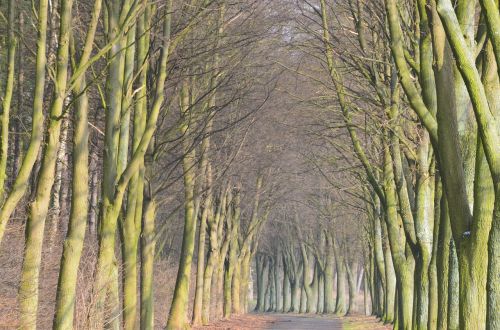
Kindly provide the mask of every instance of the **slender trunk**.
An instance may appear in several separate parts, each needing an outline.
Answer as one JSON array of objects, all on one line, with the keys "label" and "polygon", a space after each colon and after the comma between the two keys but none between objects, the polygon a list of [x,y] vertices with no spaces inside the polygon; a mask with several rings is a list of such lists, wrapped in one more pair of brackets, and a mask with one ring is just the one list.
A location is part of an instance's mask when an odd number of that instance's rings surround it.
[{"label": "slender trunk", "polygon": [[247,252],[242,262],[241,267],[241,271],[240,294],[240,301],[241,307],[240,312],[244,313],[248,313],[248,307],[249,297],[248,297],[251,275],[250,262],[252,259],[251,253]]},{"label": "slender trunk", "polygon": [[[89,153],[88,146],[88,97],[85,91],[86,85],[83,75],[79,82],[75,87],[75,96],[76,98],[74,120],[73,155],[73,167],[72,196],[70,216],[67,235],[64,244],[59,277],[56,302],[56,309],[54,321],[54,329],[68,329],[73,327],[73,323],[76,294],[76,289],[78,270],[83,247],[86,229],[88,212],[88,157]],[[94,10],[99,12],[101,8]]]},{"label": "slender trunk", "polygon": [[268,264],[266,256],[261,255],[256,259],[257,271],[257,304],[255,310],[258,312],[265,312],[265,293],[267,285],[267,278]]},{"label": "slender trunk", "polygon": [[394,268],[398,282],[398,308],[399,314],[398,321],[399,329],[411,329],[413,305],[413,283],[411,273],[411,267],[412,258],[405,252],[406,244],[406,238],[401,228],[400,224],[401,220],[398,216],[396,207],[397,203],[396,191],[394,181],[394,176],[392,166],[392,161],[388,146],[386,144],[384,155],[384,186],[386,193],[387,206],[386,207],[386,218],[387,230]]},{"label": "slender trunk", "polygon": [[[25,89],[24,50],[22,43],[19,43],[17,53],[18,68],[17,81],[17,110],[18,118],[15,118],[14,123],[14,132],[21,132],[22,120],[24,116],[25,98]],[[24,144],[24,139],[20,134],[16,134],[14,138],[14,160],[12,173],[13,175],[11,188],[18,174],[23,160]],[[22,11],[19,11],[18,20],[19,18],[19,35],[24,35],[24,16]],[[0,241],[1,243],[1,236]]]},{"label": "slender trunk", "polygon": [[97,155],[93,152],[91,152],[90,168],[91,176],[90,190],[91,190],[90,196],[89,211],[89,229],[92,236],[96,236],[95,235],[97,231],[98,207],[98,203],[99,183],[98,184],[99,177],[99,173],[97,163]]},{"label": "slender trunk", "polygon": [[41,0],[38,4],[38,9],[37,13],[38,17],[37,26],[38,35],[36,44],[37,44],[34,92],[33,99],[32,125],[30,142],[24,158],[22,164],[11,191],[7,197],[0,210],[0,244],[4,235],[6,227],[10,217],[29,186],[31,173],[34,166],[38,158],[40,146],[43,140],[44,120],[43,112],[45,81],[45,69],[47,60],[46,55],[48,0]]},{"label": "slender trunk", "polygon": [[207,219],[210,206],[211,207],[209,199],[210,198],[207,194],[207,198],[205,201],[205,206],[202,215],[200,219],[200,227],[198,237],[198,254],[196,280],[196,285],[194,302],[193,313],[193,323],[194,325],[202,323],[203,295],[204,287],[211,284],[204,281],[205,257],[206,232],[207,230]]},{"label": "slender trunk", "polygon": [[364,312],[366,316],[368,316],[372,314],[370,310],[370,294],[368,277],[364,275],[363,279],[363,283],[364,303]]},{"label": "slender trunk", "polygon": [[[189,295],[189,285],[191,274],[192,259],[195,245],[196,221],[194,217],[194,183],[195,175],[194,171],[195,157],[194,151],[191,146],[190,139],[187,139],[188,129],[189,122],[184,122],[181,128],[181,132],[184,137],[183,144],[184,156],[182,162],[185,194],[184,211],[184,228],[180,259],[173,299],[167,324],[167,329],[181,329],[186,326],[187,316],[187,307]],[[189,106],[187,87],[184,87],[183,104],[183,114],[188,115],[186,112]]]},{"label": "slender trunk", "polygon": [[274,272],[275,290],[276,310],[274,311],[278,312],[283,310],[283,281],[280,280],[280,273],[281,273],[283,269],[281,259],[280,257],[281,253],[280,254],[279,250],[275,256],[275,268]]},{"label": "slender trunk", "polygon": [[334,283],[334,268],[335,260],[333,252],[332,239],[331,237],[327,237],[327,247],[325,268],[324,281],[324,313],[331,314],[335,312],[334,293],[333,287]]},{"label": "slender trunk", "polygon": [[324,280],[324,274],[321,270],[318,275],[318,282],[317,286],[318,296],[317,302],[316,313],[320,314],[324,313],[324,306],[325,302],[324,287],[325,287]]},{"label": "slender trunk", "polygon": [[352,269],[350,264],[346,261],[345,262],[346,270],[348,283],[349,301],[348,307],[346,313],[347,315],[355,313],[354,312],[354,306],[355,302],[354,301],[356,293],[356,286],[354,274],[352,273]]},{"label": "slender trunk", "polygon": [[102,208],[100,213],[99,244],[99,249],[97,265],[97,272],[94,290],[97,296],[95,306],[95,310],[91,312],[90,319],[91,326],[99,328],[103,327],[106,298],[106,293],[112,289],[114,268],[113,261],[115,257],[115,237],[118,218],[121,206],[113,205],[116,185],[118,180],[117,175],[119,136],[122,94],[123,90],[123,38],[119,36],[119,19],[121,6],[124,1],[118,1],[107,6],[107,17],[106,34],[107,40],[115,40],[108,54],[108,74],[106,82],[106,102],[105,125],[102,184]]},{"label": "slender trunk", "polygon": [[145,199],[143,221],[141,239],[141,297],[140,326],[141,330],[150,330],[154,329],[154,288],[153,284],[154,280],[154,271],[155,239],[155,228],[156,204],[154,200],[149,197]]},{"label": "slender trunk", "polygon": [[299,312],[300,308],[300,287],[298,283],[298,281],[292,281],[290,286],[291,298],[290,304],[291,302],[290,312],[295,312],[295,313]]},{"label": "slender trunk", "polygon": [[26,226],[26,239],[22,272],[19,290],[20,306],[21,317],[20,322],[22,328],[30,329],[36,327],[36,323],[38,304],[38,293],[39,275],[45,223],[49,207],[51,190],[54,180],[54,174],[56,162],[56,155],[58,150],[61,124],[60,118],[62,113],[67,82],[69,49],[69,42],[72,11],[72,0],[64,0],[61,5],[61,18],[58,53],[57,58],[56,88],[50,110],[51,118],[48,129],[49,135],[43,158],[42,166],[39,175],[36,188],[35,199],[31,205]]},{"label": "slender trunk", "polygon": [[3,97],[1,110],[0,111],[0,193],[0,201],[3,202],[5,187],[7,176],[7,167],[9,139],[9,126],[11,102],[14,89],[14,76],[16,55],[15,55],[17,40],[14,34],[15,8],[15,2],[11,0],[8,3],[7,46],[7,78],[5,84],[5,91]]},{"label": "slender trunk", "polygon": [[[140,229],[142,214],[142,197],[143,187],[141,174],[143,165],[140,170],[134,175],[130,181],[127,198],[126,210],[121,227],[123,268],[123,328],[131,330],[137,328],[137,287],[138,281],[137,264]],[[126,48],[123,61],[123,96],[121,102],[120,134],[119,139],[117,173],[118,177],[122,174],[128,163],[130,136],[130,124],[133,98],[132,91],[136,45],[136,34],[137,24],[133,24],[126,33]],[[132,154],[136,152],[141,138],[144,133],[146,108],[142,102],[135,109],[132,148]],[[132,1],[126,0],[121,10],[129,11]],[[143,80],[141,88],[146,88]],[[145,53],[146,49],[141,51]]]},{"label": "slender trunk", "polygon": [[307,313],[307,295],[304,287],[303,284],[300,287],[300,302],[299,313],[304,314],[302,313]]},{"label": "slender trunk", "polygon": [[[66,114],[61,120],[61,129],[59,147],[57,154],[57,156],[54,183],[52,191],[52,197],[51,214],[52,222],[50,232],[50,238],[53,243],[58,235],[59,226],[59,222],[61,215],[62,197],[63,175],[65,171],[65,167],[67,166],[67,149],[69,125],[69,120]],[[69,103],[67,97],[65,100],[65,107]]]},{"label": "slender trunk", "polygon": [[396,288],[397,284],[396,275],[394,267],[393,260],[391,252],[389,240],[387,236],[386,224],[383,225],[384,237],[387,237],[384,241],[384,250],[385,272],[386,276],[385,281],[386,285],[384,293],[385,293],[384,300],[384,319],[383,317],[384,323],[391,323],[395,321],[395,316],[394,309],[395,311]]},{"label": "slender trunk", "polygon": [[459,321],[460,317],[459,286],[459,270],[457,254],[454,241],[452,239],[450,243],[449,253],[448,294],[448,304],[447,325],[449,330],[453,330],[460,329],[460,325]]},{"label": "slender trunk", "polygon": [[347,294],[346,290],[347,284],[347,272],[345,264],[342,258],[337,251],[335,259],[336,260],[337,282],[337,289],[336,302],[335,313],[338,315],[345,315],[347,311],[346,308],[346,304]]},{"label": "slender trunk", "polygon": [[290,270],[289,269],[290,265],[289,264],[288,265],[286,259],[284,251],[282,254],[283,266],[283,283],[282,285],[283,289],[282,293],[283,305],[281,312],[285,313],[289,311],[290,311],[291,305],[291,288],[289,274],[288,274]]},{"label": "slender trunk", "polygon": [[439,236],[438,240],[435,243],[439,252],[437,255],[437,261],[438,305],[437,329],[447,329],[448,313],[448,284],[449,282],[448,277],[449,271],[450,249],[451,229],[449,221],[448,208],[445,195],[443,194],[441,198],[440,205]]},{"label": "slender trunk", "polygon": [[[209,222],[209,226],[210,232],[209,237],[210,249],[208,253],[208,257],[206,266],[204,272],[204,279],[202,309],[202,324],[208,324],[210,317],[211,295],[211,290],[214,285],[213,276],[214,270],[217,265],[218,261],[218,254],[219,250],[218,243],[217,231],[218,221],[220,221],[220,210],[218,210],[215,216],[211,215]],[[219,209],[221,206],[222,202],[219,205]]]}]

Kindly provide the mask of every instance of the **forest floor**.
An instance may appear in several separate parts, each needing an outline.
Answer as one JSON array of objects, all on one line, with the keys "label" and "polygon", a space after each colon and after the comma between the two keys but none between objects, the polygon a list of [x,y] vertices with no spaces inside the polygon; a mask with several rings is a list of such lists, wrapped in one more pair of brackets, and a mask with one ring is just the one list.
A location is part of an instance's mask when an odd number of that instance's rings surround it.
[{"label": "forest floor", "polygon": [[248,329],[291,330],[364,330],[387,330],[392,328],[388,325],[385,325],[379,322],[376,318],[362,315],[357,315],[342,317],[317,315],[283,314],[254,314],[250,314],[235,316],[228,320],[218,321],[206,326],[196,327],[192,329],[201,330],[244,330]]}]

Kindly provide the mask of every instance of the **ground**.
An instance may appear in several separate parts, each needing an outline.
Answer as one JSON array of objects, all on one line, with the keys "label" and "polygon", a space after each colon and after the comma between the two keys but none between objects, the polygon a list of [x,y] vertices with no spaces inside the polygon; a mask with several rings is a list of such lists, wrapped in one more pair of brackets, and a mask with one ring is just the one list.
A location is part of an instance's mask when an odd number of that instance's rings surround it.
[{"label": "ground", "polygon": [[196,330],[244,330],[248,329],[293,330],[360,330],[387,330],[392,328],[381,323],[375,318],[371,317],[358,315],[345,317],[327,316],[320,315],[278,314],[245,314],[247,315],[233,316],[230,320],[218,321],[206,326],[200,327],[195,327]]}]

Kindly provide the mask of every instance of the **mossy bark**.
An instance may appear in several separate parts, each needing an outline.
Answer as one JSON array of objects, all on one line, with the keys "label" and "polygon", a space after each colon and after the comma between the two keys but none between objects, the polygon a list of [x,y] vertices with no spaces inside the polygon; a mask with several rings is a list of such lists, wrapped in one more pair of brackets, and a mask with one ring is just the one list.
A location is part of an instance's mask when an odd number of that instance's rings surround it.
[{"label": "mossy bark", "polygon": [[184,121],[180,129],[181,135],[184,137],[182,142],[184,155],[182,160],[184,189],[184,228],[180,259],[175,288],[172,303],[166,328],[174,330],[186,328],[187,324],[187,307],[189,295],[189,286],[191,271],[192,260],[195,244],[196,220],[194,216],[195,209],[194,200],[194,189],[195,175],[194,171],[195,165],[195,152],[191,144],[191,140],[189,137],[189,112],[190,104],[187,82],[185,80],[181,97],[181,113]]},{"label": "mossy bark", "polygon": [[19,291],[20,321],[20,327],[24,329],[34,329],[36,325],[38,305],[38,292],[40,267],[45,224],[49,208],[51,191],[54,180],[54,176],[61,124],[61,118],[66,90],[68,72],[70,35],[73,0],[66,0],[61,3],[60,13],[61,19],[59,31],[59,46],[57,52],[56,75],[56,86],[54,92],[54,97],[50,107],[50,113],[51,119],[48,125],[48,134],[47,143],[43,155],[42,164],[36,185],[35,198],[30,207],[26,227],[24,255]]}]

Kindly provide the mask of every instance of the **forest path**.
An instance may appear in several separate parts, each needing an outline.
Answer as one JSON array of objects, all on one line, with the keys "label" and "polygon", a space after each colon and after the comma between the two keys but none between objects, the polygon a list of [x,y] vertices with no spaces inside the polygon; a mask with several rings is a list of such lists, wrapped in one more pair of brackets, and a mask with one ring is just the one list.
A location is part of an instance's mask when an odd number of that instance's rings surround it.
[{"label": "forest path", "polygon": [[195,327],[192,329],[215,330],[245,330],[249,329],[268,330],[339,330],[381,330],[392,329],[388,326],[380,323],[373,317],[359,316],[342,317],[317,315],[293,314],[257,314],[250,314],[235,316],[228,320],[218,321],[203,327]]},{"label": "forest path", "polygon": [[305,330],[325,330],[329,329],[334,330],[339,330],[343,329],[341,320],[311,315],[312,316],[302,315],[290,315],[284,314],[275,316],[273,322],[263,329],[278,330],[286,329]]}]

